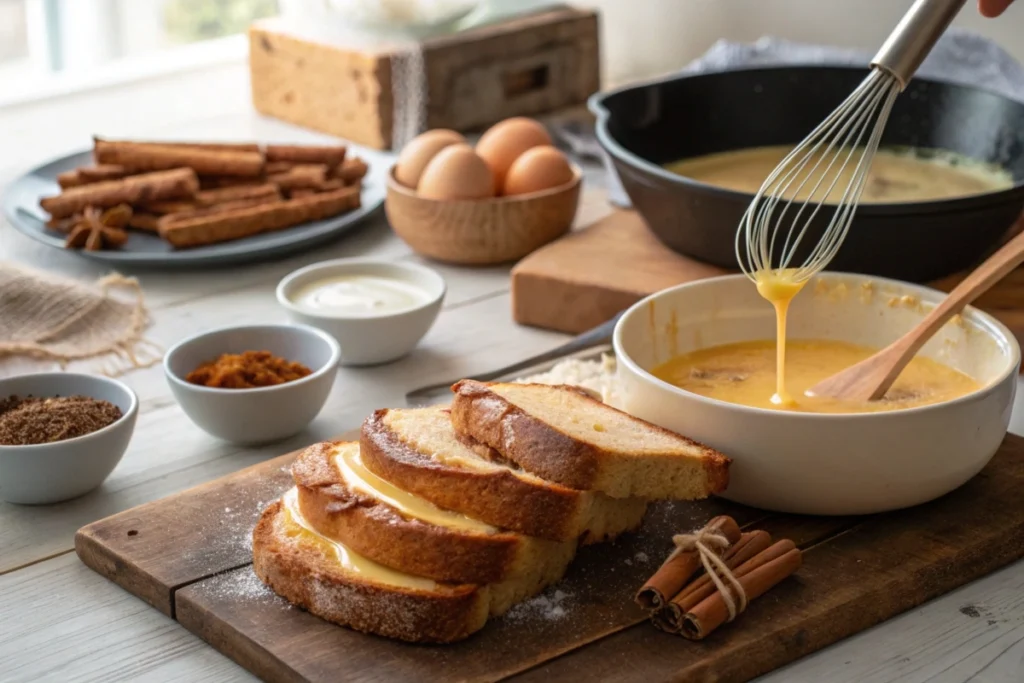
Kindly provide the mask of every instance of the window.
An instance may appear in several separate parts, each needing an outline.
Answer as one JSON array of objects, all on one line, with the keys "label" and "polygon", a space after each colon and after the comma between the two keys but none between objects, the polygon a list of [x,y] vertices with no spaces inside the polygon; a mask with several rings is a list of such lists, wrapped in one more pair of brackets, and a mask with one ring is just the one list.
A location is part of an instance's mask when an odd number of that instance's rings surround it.
[{"label": "window", "polygon": [[7,66],[11,63],[26,61],[28,57],[28,36],[26,14],[26,0],[0,0],[0,64]]},{"label": "window", "polygon": [[188,52],[200,49],[200,44],[243,34],[253,20],[279,14],[279,0],[0,0],[0,92],[18,98],[60,82],[73,86],[123,67],[159,61],[163,67],[188,62]]}]

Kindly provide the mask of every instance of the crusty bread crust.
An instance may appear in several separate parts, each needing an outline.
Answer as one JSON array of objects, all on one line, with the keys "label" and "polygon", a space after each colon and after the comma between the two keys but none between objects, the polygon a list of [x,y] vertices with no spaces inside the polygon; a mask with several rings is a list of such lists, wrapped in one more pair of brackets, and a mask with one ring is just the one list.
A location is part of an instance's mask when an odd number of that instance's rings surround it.
[{"label": "crusty bread crust", "polygon": [[566,552],[555,547],[556,543],[504,531],[488,534],[448,528],[406,517],[393,507],[375,498],[353,491],[347,487],[332,459],[333,449],[339,442],[325,442],[308,447],[298,457],[291,469],[298,488],[299,507],[309,524],[323,535],[341,542],[370,559],[402,572],[446,582],[486,584],[498,582],[515,573],[522,572],[534,552],[547,553]]},{"label": "crusty bread crust", "polygon": [[[593,492],[579,491],[504,468],[491,471],[483,471],[446,465],[417,450],[387,425],[388,408],[374,412],[363,424],[360,444],[364,464],[371,471],[405,490],[426,499],[443,508],[457,511],[484,522],[531,536],[561,541],[579,538],[582,543],[600,542],[639,525],[647,504],[641,500],[626,502],[611,501]],[[596,507],[616,506],[628,523],[607,533],[586,528]]]},{"label": "crusty bread crust", "polygon": [[366,582],[311,548],[287,538],[280,531],[282,504],[277,500],[265,510],[253,532],[253,566],[256,573],[270,588],[290,602],[328,621],[362,631],[411,642],[446,643],[463,639],[483,627],[489,617],[489,586],[441,585],[437,592],[420,591]]},{"label": "crusty bread crust", "polygon": [[[675,438],[692,453],[684,454],[678,449],[661,452],[645,452],[643,456],[606,449],[595,443],[580,440],[559,430],[542,417],[530,414],[491,389],[494,385],[471,380],[462,380],[451,387],[455,395],[450,408],[452,424],[455,430],[498,452],[505,459],[542,478],[576,489],[601,491],[614,497],[641,496],[649,498],[701,498],[724,490],[728,482],[729,458],[706,446],[624,413],[595,399],[588,393],[571,386],[535,385],[517,385],[521,387],[534,387],[547,392],[568,392],[573,400],[592,404],[592,408],[615,412],[627,418],[647,433]],[[651,471],[660,469],[675,475],[690,469],[687,485],[680,487],[676,476],[650,476]]]}]

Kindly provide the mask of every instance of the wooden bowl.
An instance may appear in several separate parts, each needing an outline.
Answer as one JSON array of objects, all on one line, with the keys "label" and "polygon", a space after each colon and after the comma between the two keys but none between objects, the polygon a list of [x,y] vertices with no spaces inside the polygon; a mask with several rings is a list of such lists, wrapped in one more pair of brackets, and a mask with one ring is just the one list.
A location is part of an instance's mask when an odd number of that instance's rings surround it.
[{"label": "wooden bowl", "polygon": [[582,177],[580,170],[574,166],[574,180],[561,186],[530,194],[474,200],[438,200],[419,197],[414,190],[403,185],[394,178],[394,169],[389,173],[385,208],[387,217],[394,231],[418,254],[442,262],[465,265],[489,265],[515,261],[568,232],[576,214]]}]

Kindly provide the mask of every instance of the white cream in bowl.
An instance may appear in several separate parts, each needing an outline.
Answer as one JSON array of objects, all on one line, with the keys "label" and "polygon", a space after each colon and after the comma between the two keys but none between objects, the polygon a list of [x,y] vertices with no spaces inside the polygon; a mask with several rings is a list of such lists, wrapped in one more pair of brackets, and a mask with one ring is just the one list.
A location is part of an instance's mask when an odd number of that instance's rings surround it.
[{"label": "white cream in bowl", "polygon": [[278,284],[277,297],[292,321],[318,328],[333,336],[341,346],[341,364],[346,365],[368,365],[393,361],[409,353],[432,326],[440,310],[446,290],[444,279],[432,269],[414,263],[377,261],[366,259],[339,259],[313,264],[289,274]]},{"label": "white cream in bowl", "polygon": [[[1017,341],[1001,323],[981,312],[971,308],[942,329],[920,352],[971,376],[982,385],[978,390],[951,401],[891,412],[844,414],[818,414],[761,409],[720,401],[682,390],[654,377],[649,370],[677,355],[721,344],[775,338],[775,313],[743,275],[715,278],[664,290],[636,304],[620,319],[613,338],[618,364],[618,403],[628,412],[712,446],[734,459],[725,498],[760,508],[793,513],[839,515],[872,513],[918,504],[952,491],[980,471],[996,452],[1005,435],[1013,403],[1020,357]],[[792,304],[788,325],[790,339],[830,339],[881,348],[911,329],[944,294],[924,287],[860,275],[825,273],[812,280]]]}]

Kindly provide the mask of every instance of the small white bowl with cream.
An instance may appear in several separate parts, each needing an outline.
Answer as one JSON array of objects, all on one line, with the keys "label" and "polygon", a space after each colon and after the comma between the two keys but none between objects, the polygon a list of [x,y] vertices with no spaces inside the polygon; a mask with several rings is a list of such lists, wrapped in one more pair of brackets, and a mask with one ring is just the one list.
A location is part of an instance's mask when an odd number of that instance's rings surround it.
[{"label": "small white bowl with cream", "polygon": [[[869,514],[923,503],[950,492],[978,473],[994,455],[1005,436],[1013,403],[1021,357],[1017,341],[1004,325],[972,307],[943,327],[919,353],[918,366],[902,376],[887,396],[888,405],[845,406],[807,399],[799,391],[832,374],[837,358],[812,355],[824,350],[846,363],[852,354],[886,346],[912,328],[945,294],[922,286],[853,274],[823,273],[813,278],[791,304],[788,329],[789,340],[816,340],[817,346],[792,344],[787,375],[791,396],[800,396],[798,409],[775,409],[769,399],[774,389],[774,347],[761,340],[775,340],[775,313],[744,275],[720,277],[667,289],[636,304],[620,320],[612,338],[617,358],[617,405],[624,410],[713,447],[733,458],[726,499],[764,509],[801,514],[838,515]],[[771,382],[757,363],[770,367]]]},{"label": "small white bowl with cream", "polygon": [[292,321],[321,329],[334,337],[341,347],[341,364],[353,366],[378,364],[393,361],[410,353],[433,325],[441,308],[446,290],[445,280],[433,270],[413,263],[355,259],[338,259],[313,264],[288,274],[278,285],[276,295]]}]

